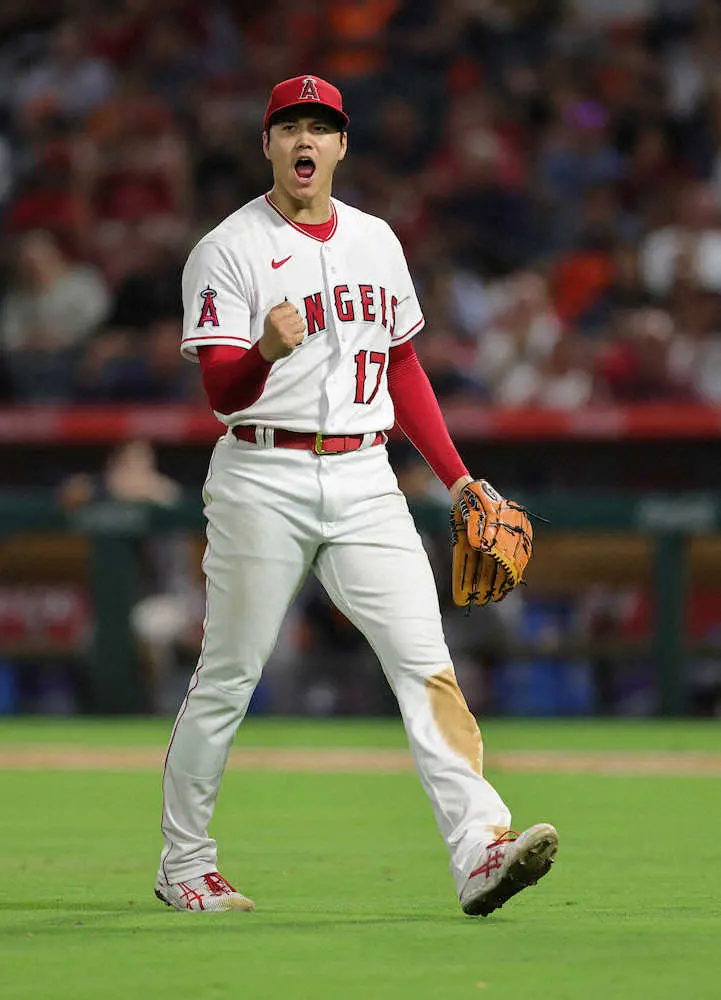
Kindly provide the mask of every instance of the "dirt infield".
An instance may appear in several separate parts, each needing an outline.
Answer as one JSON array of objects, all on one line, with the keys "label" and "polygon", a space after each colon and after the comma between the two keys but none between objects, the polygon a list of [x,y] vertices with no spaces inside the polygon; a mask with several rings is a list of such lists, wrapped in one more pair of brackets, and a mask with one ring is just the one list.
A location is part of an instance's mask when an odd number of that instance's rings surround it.
[{"label": "dirt infield", "polygon": [[[510,772],[530,772],[637,776],[721,777],[721,754],[690,751],[620,752],[512,751],[487,754],[483,769]],[[303,749],[244,748],[233,750],[227,768],[239,771],[307,772],[316,773],[402,773],[414,770],[412,760],[408,751],[388,749]],[[162,767],[162,754],[150,748],[90,748],[64,745],[18,745],[0,748],[0,770],[44,770],[83,771],[87,770],[152,771]]]}]

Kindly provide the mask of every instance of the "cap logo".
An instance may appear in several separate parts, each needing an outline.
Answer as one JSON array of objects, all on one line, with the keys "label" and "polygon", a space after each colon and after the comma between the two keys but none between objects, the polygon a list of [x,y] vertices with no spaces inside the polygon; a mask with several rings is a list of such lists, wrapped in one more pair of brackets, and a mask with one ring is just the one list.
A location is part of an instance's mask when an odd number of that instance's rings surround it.
[{"label": "cap logo", "polygon": [[299,100],[312,100],[320,103],[320,98],[318,92],[316,80],[311,77],[305,77],[303,80],[302,88],[300,93]]}]

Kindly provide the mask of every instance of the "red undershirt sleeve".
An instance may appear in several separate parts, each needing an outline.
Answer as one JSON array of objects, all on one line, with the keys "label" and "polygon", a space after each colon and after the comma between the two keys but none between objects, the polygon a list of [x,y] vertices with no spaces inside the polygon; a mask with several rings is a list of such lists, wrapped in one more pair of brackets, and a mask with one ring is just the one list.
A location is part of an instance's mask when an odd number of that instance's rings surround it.
[{"label": "red undershirt sleeve", "polygon": [[417,449],[440,480],[449,488],[461,477],[469,474],[450,437],[436,397],[426,374],[422,368],[411,341],[390,349],[388,373],[388,387],[394,405],[397,423],[406,436]]},{"label": "red undershirt sleeve", "polygon": [[211,345],[197,348],[202,374],[203,385],[213,410],[226,415],[245,409],[257,400],[263,391],[273,363],[264,360],[257,343],[249,349],[224,345]]}]

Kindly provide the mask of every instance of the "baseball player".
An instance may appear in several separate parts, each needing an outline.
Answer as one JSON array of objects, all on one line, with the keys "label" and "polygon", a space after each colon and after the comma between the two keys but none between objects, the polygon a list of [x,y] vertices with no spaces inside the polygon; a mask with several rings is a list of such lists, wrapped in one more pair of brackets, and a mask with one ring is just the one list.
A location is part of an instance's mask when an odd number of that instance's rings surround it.
[{"label": "baseball player", "polygon": [[[387,223],[331,198],[333,173],[347,151],[347,124],[339,90],[312,75],[285,80],[273,88],[265,115],[261,147],[273,170],[273,190],[238,209],[203,238],[190,253],[183,274],[184,326],[181,353],[200,364],[204,386],[216,416],[228,428],[214,448],[203,493],[208,526],[204,562],[208,602],[200,657],[171,736],[163,776],[162,830],[164,842],[155,893],[168,906],[195,911],[251,910],[255,904],[218,874],[216,844],[207,833],[231,743],[275,642],[285,612],[309,570],[315,573],[337,606],[367,637],[397,698],[416,767],[446,846],[463,912],[486,915],[549,871],[558,846],[555,828],[541,823],[519,835],[510,830],[510,811],[482,774],[482,737],[457,684],[443,633],[436,590],[428,559],[388,461],[385,434],[396,421],[456,499],[471,478],[450,439],[430,384],[416,357],[412,340],[425,324],[401,246]],[[252,882],[252,871],[242,873],[244,884]]]}]

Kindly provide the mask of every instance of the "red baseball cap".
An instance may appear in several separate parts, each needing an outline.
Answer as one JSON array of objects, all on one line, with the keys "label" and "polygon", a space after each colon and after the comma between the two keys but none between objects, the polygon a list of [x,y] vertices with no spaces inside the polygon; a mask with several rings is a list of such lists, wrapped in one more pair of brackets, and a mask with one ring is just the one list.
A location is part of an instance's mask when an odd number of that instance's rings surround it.
[{"label": "red baseball cap", "polygon": [[335,86],[316,76],[306,75],[292,78],[278,83],[272,90],[264,118],[264,130],[268,130],[271,117],[280,111],[310,103],[318,104],[335,112],[341,121],[343,129],[348,126],[350,119],[343,110],[341,93]]}]

